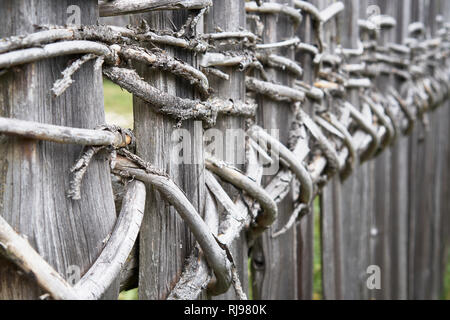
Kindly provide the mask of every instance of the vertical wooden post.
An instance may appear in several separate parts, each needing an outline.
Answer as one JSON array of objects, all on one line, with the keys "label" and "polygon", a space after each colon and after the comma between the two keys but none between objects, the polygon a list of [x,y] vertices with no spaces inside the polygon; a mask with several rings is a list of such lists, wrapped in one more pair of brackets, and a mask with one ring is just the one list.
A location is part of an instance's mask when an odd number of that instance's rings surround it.
[{"label": "vertical wooden post", "polygon": [[[409,299],[426,299],[430,297],[431,291],[431,286],[428,256],[430,252],[430,217],[432,213],[432,194],[431,190],[433,171],[432,164],[430,159],[433,159],[434,149],[431,139],[431,133],[425,129],[419,120],[410,142],[410,185],[412,189],[410,196],[410,214],[409,253]],[[412,7],[412,22],[419,21],[427,25],[426,16],[426,8],[429,2],[414,0]]]},{"label": "vertical wooden post", "polygon": [[[450,185],[448,182],[450,179],[450,143],[448,138],[450,135],[450,101],[445,101],[443,107],[442,115],[439,117],[440,121],[440,139],[439,143],[442,144],[443,152],[442,151],[443,169],[443,173],[441,177],[442,188],[440,193],[441,201],[441,215],[442,219],[440,235],[443,245],[441,249],[441,263],[442,269],[440,277],[443,279],[445,273],[446,267],[449,262],[450,256],[450,217],[448,213],[450,212]],[[450,2],[442,0],[440,2],[440,8],[439,12],[443,15],[445,21],[450,21]]]},{"label": "vertical wooden post", "polygon": [[[194,240],[186,225],[173,208],[152,188],[148,186],[146,205],[146,210],[141,228],[139,250],[139,299],[165,299],[168,294],[174,286],[181,272],[185,258],[191,252]],[[189,134],[182,139],[190,139],[190,143],[183,140],[183,154],[190,153],[189,159],[191,163],[185,163],[179,164],[179,154],[174,152],[181,142],[175,138],[181,136],[173,132],[177,129],[177,122],[168,117],[154,112],[149,104],[134,96],[134,125],[137,142],[136,150],[137,154],[157,167],[164,170],[185,192],[188,198],[199,212],[203,212],[205,187],[204,180],[203,135],[201,122],[192,120],[184,121],[180,129],[186,130]],[[155,72],[144,66],[137,66],[138,72],[144,79],[160,89],[171,94],[186,98],[194,98],[195,94],[192,86],[187,82],[167,73]],[[187,11],[177,10],[170,12],[164,11],[132,16],[132,22],[139,23],[141,19],[146,19],[150,27],[157,30],[172,29],[172,21],[179,29],[187,19]],[[183,50],[166,47],[165,51],[170,55],[174,55],[192,65],[196,66],[196,59],[194,55]],[[203,25],[201,20],[197,26]]]},{"label": "vertical wooden post", "polygon": [[[297,283],[296,229],[294,228],[277,238],[272,239],[271,234],[272,230],[277,230],[285,225],[293,210],[292,196],[288,195],[278,206],[278,217],[272,227],[259,238],[252,249],[253,295],[254,299],[297,299],[297,288],[293,284]],[[258,97],[258,104],[257,121],[264,129],[279,129],[279,138],[283,144],[287,145],[289,125],[291,117],[290,103],[282,103],[273,101],[264,97]],[[290,18],[283,14],[274,15],[268,14],[261,17],[264,24],[263,42],[268,43],[281,41],[293,37],[295,30]],[[286,72],[282,73],[273,69],[268,68],[267,73],[270,79],[284,85],[292,86],[294,78]],[[293,48],[284,48],[279,50],[279,54],[292,59],[294,58]],[[271,0],[270,2],[275,2],[293,6],[292,0]]]},{"label": "vertical wooden post", "polygon": [[[112,230],[116,218],[108,163],[104,157],[98,157],[91,163],[83,180],[80,200],[70,200],[66,195],[69,185],[70,169],[80,154],[81,146],[58,144],[36,140],[3,136],[0,143],[0,214],[19,232],[28,239],[30,243],[63,277],[75,280],[78,270],[83,275],[95,260],[103,248],[103,241]],[[74,56],[65,56],[46,60],[13,68],[0,77],[0,116],[75,127],[92,128],[105,122],[103,104],[101,71],[93,69],[93,62],[87,63],[74,76],[75,81],[61,97],[53,98],[51,91],[53,83],[61,77],[61,73]],[[98,15],[97,1],[65,0],[56,2],[44,1],[17,1],[8,0],[0,2],[0,37],[34,32],[34,25],[65,25],[69,16],[67,9],[71,5],[77,5],[80,9],[81,24],[96,24]],[[14,265],[0,257],[0,299],[36,299],[43,293],[33,280],[18,271]],[[104,298],[116,299],[118,294],[118,284],[114,283]]]},{"label": "vertical wooden post", "polygon": [[[302,218],[297,227],[297,241],[298,273],[297,277],[298,283],[298,299],[309,300],[313,298],[314,256],[314,216],[321,213],[314,211],[314,204],[310,209],[310,213]],[[298,52],[296,55],[296,59],[303,68],[303,82],[313,85],[315,75],[314,74],[313,57],[310,53]],[[303,43],[314,44],[315,42],[312,26],[313,21],[309,15],[303,13],[302,23],[300,24],[296,33]],[[312,109],[312,105],[308,99],[302,104],[302,108],[306,113],[311,113]],[[319,1],[317,0],[309,0],[313,5],[317,6]]]},{"label": "vertical wooden post", "polygon": [[[246,26],[245,15],[245,0],[230,0],[228,1],[216,1],[205,17],[205,33],[214,33],[219,28],[224,31],[238,31]],[[245,120],[241,117],[226,116],[218,116],[215,128],[221,131],[224,138],[223,155],[226,162],[234,165],[238,168],[243,169],[243,165],[242,158],[244,150],[239,148],[245,145],[245,141],[237,141],[237,151],[232,129],[244,130],[245,125]],[[209,83],[215,95],[226,100],[231,99],[235,101],[245,101],[245,84],[244,80],[245,74],[237,69],[237,67],[228,67],[223,69],[230,77],[229,81],[213,77],[209,77]],[[245,231],[243,231],[238,239],[236,239],[230,249],[237,267],[239,275],[244,290],[248,295],[248,251]],[[239,197],[239,192],[231,186],[227,184],[223,186],[231,198]],[[235,291],[231,289],[225,294],[215,297],[217,299],[235,299]],[[242,44],[233,47],[229,46],[220,46],[215,49],[219,52],[222,50],[242,50]],[[232,161],[226,161],[230,154],[234,154],[238,157]]]},{"label": "vertical wooden post", "polygon": [[[392,287],[391,294],[391,299],[407,299],[407,261],[408,253],[407,249],[408,219],[408,142],[410,137],[398,134],[396,144],[392,147],[391,162],[391,168],[392,176],[390,193],[391,193],[390,227],[391,243],[391,266],[390,275]],[[397,19],[395,42],[401,44],[406,38],[408,34],[408,26],[410,19],[410,12],[403,9],[411,6],[410,0],[403,0],[393,3],[388,3],[388,13]],[[393,84],[399,91],[401,82],[397,80]],[[394,9],[392,4],[396,6]]]},{"label": "vertical wooden post", "polygon": [[[392,283],[391,280],[391,253],[390,238],[392,234],[391,230],[390,219],[393,213],[391,213],[391,203],[393,200],[393,196],[390,191],[392,179],[391,163],[392,151],[388,146],[383,152],[374,159],[375,163],[375,196],[373,223],[370,229],[374,230],[373,240],[374,240],[373,264],[379,266],[381,270],[381,289],[374,291],[376,298],[385,299],[390,299]],[[392,79],[390,75],[380,74],[376,80],[377,89],[382,93],[387,92],[388,87],[392,85]],[[383,47],[393,41],[394,29],[387,30],[382,28],[379,32],[378,46]],[[379,7],[382,14],[393,14],[393,12],[388,12],[388,8],[389,2],[382,0],[377,0],[372,2]],[[390,2],[391,7],[394,4]]]},{"label": "vertical wooden post", "polygon": [[[356,165],[354,172],[344,182],[337,176],[324,188],[321,198],[322,227],[323,286],[325,299],[367,299],[368,295],[366,284],[366,269],[369,264],[369,224],[371,205],[371,171],[372,165],[368,163]],[[345,10],[339,17],[339,34],[340,44],[345,48],[357,48],[357,41],[359,37],[359,30],[357,22],[360,17],[364,18],[367,5],[366,1],[344,0]],[[359,106],[358,90],[349,90],[347,98],[354,106]]]},{"label": "vertical wooden post", "polygon": [[[448,121],[444,124],[440,121],[441,117],[445,118],[448,115],[444,109],[449,109],[445,107],[439,106],[429,114],[430,120],[430,130],[427,142],[429,150],[426,155],[426,168],[432,175],[429,187],[422,187],[429,192],[430,202],[428,215],[429,221],[429,250],[427,254],[428,261],[424,263],[429,278],[427,280],[430,284],[430,291],[427,296],[432,299],[439,299],[441,294],[443,267],[441,263],[442,247],[444,244],[444,240],[441,235],[441,225],[443,221],[441,214],[441,190],[443,186],[449,183],[441,180],[443,173],[443,168],[445,141],[441,137],[442,126],[448,127]],[[426,26],[428,27],[427,36],[431,38],[436,37],[437,33],[437,23],[436,18],[439,12],[439,5],[438,0],[432,0],[428,3],[426,17],[427,21]]]}]

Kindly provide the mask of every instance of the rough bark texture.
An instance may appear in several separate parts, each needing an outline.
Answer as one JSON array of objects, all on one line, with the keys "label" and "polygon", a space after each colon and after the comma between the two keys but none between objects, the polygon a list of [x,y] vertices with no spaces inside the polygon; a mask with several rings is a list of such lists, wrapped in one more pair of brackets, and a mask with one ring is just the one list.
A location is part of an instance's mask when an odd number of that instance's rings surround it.
[{"label": "rough bark texture", "polygon": [[[50,142],[12,137],[2,137],[0,145],[0,215],[23,235],[44,259],[66,279],[73,279],[74,271],[79,266],[82,275],[96,259],[103,247],[103,241],[112,230],[116,217],[108,165],[101,155],[91,163],[82,186],[82,201],[75,201],[66,197],[70,179],[69,170],[78,157],[82,146],[57,144]],[[91,129],[104,122],[101,73],[93,70],[93,61],[87,62],[74,76],[75,83],[60,97],[53,98],[51,92],[52,86],[73,56],[54,58],[14,68],[0,76],[0,116],[74,127]],[[95,24],[97,20],[97,1],[60,1],[56,3],[49,1],[7,1],[0,3],[0,37],[33,32],[36,24],[65,24],[68,18],[67,7],[74,4],[81,8],[81,24]],[[36,299],[43,293],[32,279],[21,273],[11,263],[0,257],[0,299]],[[116,299],[118,293],[118,284],[114,283],[104,298]]]}]

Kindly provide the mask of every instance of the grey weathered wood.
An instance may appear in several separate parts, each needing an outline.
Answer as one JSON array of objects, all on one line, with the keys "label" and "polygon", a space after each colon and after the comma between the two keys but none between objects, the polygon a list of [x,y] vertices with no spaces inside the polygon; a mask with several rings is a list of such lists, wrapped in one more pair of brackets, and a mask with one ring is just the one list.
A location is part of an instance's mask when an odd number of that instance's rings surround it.
[{"label": "grey weathered wood", "polygon": [[[419,124],[414,131],[411,137],[410,144],[410,169],[409,173],[410,179],[409,209],[410,213],[410,226],[408,243],[409,245],[408,270],[409,279],[408,280],[408,299],[418,299],[423,298],[428,290],[427,285],[424,281],[424,274],[423,263],[425,260],[421,256],[428,245],[427,236],[422,232],[427,232],[428,228],[426,224],[427,216],[425,205],[428,191],[421,186],[431,182],[428,178],[427,180],[428,175],[424,172],[425,166],[425,147],[429,143],[425,143],[426,135],[423,126]],[[425,22],[425,1],[419,0],[412,0],[411,13],[411,22],[418,21]]]},{"label": "grey weathered wood", "polygon": [[103,250],[98,258],[88,271],[74,287],[76,291],[82,299],[88,299],[95,300],[100,298],[103,293],[119,275],[121,270],[124,266],[136,241],[143,218],[145,207],[145,193],[146,191],[144,183],[140,181],[130,181],[126,187],[126,192],[123,198],[121,210],[113,231],[107,241]]},{"label": "grey weathered wood", "polygon": [[99,4],[100,12],[100,16],[104,17],[111,16],[140,13],[151,11],[164,10],[196,9],[200,9],[211,5],[213,0],[157,0],[153,1],[145,0],[132,1],[126,0],[117,0],[115,1],[101,1]]},{"label": "grey weathered wood", "polygon": [[[373,290],[375,299],[390,299],[392,283],[391,280],[391,253],[390,238],[392,234],[390,219],[394,213],[390,212],[391,201],[392,195],[390,191],[392,178],[391,163],[392,152],[390,148],[386,148],[375,160],[375,191],[374,214],[371,229],[373,232],[373,238],[374,250],[372,253],[372,264],[379,266],[382,274],[381,281],[381,290]],[[393,28],[387,29],[382,27],[379,32],[378,45],[384,46],[393,41],[394,32]],[[390,75],[381,74],[376,79],[376,87],[382,93],[387,91],[388,87],[392,85],[392,79]],[[393,12],[388,12],[388,5],[392,6],[395,4],[380,0],[376,0],[368,2],[379,6],[382,14],[396,14]]]},{"label": "grey weathered wood", "polygon": [[[182,270],[186,258],[193,248],[194,239],[184,223],[177,215],[173,207],[167,204],[157,191],[150,187],[147,191],[147,206],[140,235],[139,276],[139,299],[164,299],[174,286]],[[133,100],[135,125],[134,125],[137,142],[136,152],[143,158],[168,173],[183,190],[198,212],[203,213],[204,194],[203,137],[201,122],[190,120],[183,122],[182,128],[188,130],[192,143],[183,146],[191,148],[192,155],[189,160],[194,164],[176,164],[178,156],[172,152],[178,145],[180,141],[172,139],[172,134],[176,128],[176,122],[166,116],[155,113],[148,104],[134,96]],[[137,66],[138,71],[145,79],[160,89],[171,94],[186,98],[194,98],[194,89],[183,80],[174,78],[171,74],[151,71],[143,66]],[[171,20],[179,27],[184,23],[187,16],[187,11],[180,10],[171,12],[157,12],[132,16],[132,21],[136,24],[144,17],[151,27],[157,29],[172,29]],[[166,51],[195,66],[195,59],[191,53],[168,47]],[[195,125],[196,129],[197,134],[193,134]]]},{"label": "grey weathered wood", "polygon": [[[289,218],[293,210],[292,196],[287,196],[278,206],[278,218],[271,228],[259,238],[251,249],[252,259],[253,297],[257,299],[297,299],[297,288],[291,284],[297,283],[297,272],[296,229],[292,229],[277,238],[272,239],[270,235],[273,230],[279,230]],[[279,129],[279,137],[282,144],[287,144],[290,119],[290,103],[276,102],[262,96],[258,96],[257,122],[265,129]],[[265,26],[262,38],[264,43],[273,43],[293,37],[295,29],[290,18],[282,14],[261,14],[261,19]],[[287,73],[281,73],[276,69],[266,68],[269,78],[281,84],[289,86],[293,84],[293,77]],[[294,51],[289,48],[278,48],[273,52],[289,58],[293,58]],[[267,3],[285,4],[293,7],[292,1],[274,0]],[[269,179],[265,178],[262,183],[267,183]]]},{"label": "grey weathered wood", "polygon": [[[244,0],[231,0],[229,1],[216,1],[205,16],[205,25],[204,29],[205,33],[212,33],[217,32],[217,27],[226,32],[237,32],[241,27],[245,29],[245,5]],[[228,81],[214,77],[209,78],[211,87],[215,90],[217,96],[228,99],[239,100],[245,100],[245,96],[244,73],[239,71],[236,67],[226,67],[221,69],[230,76]],[[225,157],[228,153],[237,151],[237,157],[230,162],[238,168],[243,169],[242,161],[245,157],[242,149],[244,141],[242,141],[243,137],[238,141],[236,146],[231,134],[231,130],[227,131],[227,129],[235,129],[244,127],[244,119],[237,117],[219,116],[217,120],[215,128],[221,131],[225,138],[222,152]],[[247,294],[249,286],[248,279],[248,252],[246,242],[245,232],[241,232],[240,237],[236,239],[230,249],[234,259],[243,288]],[[232,199],[236,199],[240,193],[233,187],[229,185],[224,185],[225,191],[229,194]],[[215,297],[217,299],[235,299],[234,290],[230,290],[222,295]],[[222,47],[225,49],[241,49],[241,45],[237,45],[219,46],[219,53]]]},{"label": "grey weathered wood", "polygon": [[[91,163],[82,186],[82,201],[74,201],[66,197],[70,177],[69,170],[78,157],[81,146],[57,144],[50,142],[13,137],[3,137],[0,144],[1,187],[0,196],[0,214],[21,234],[27,237],[29,242],[46,261],[66,279],[72,280],[78,267],[82,275],[96,259],[103,247],[103,241],[112,230],[116,217],[108,165],[101,156]],[[1,116],[74,127],[91,129],[104,122],[101,72],[93,70],[93,62],[88,62],[74,76],[75,83],[60,97],[53,99],[50,89],[72,57],[59,57],[17,67],[0,76],[0,100]],[[65,24],[68,17],[67,7],[74,4],[81,8],[81,24],[95,24],[97,20],[97,1],[86,1],[60,1],[54,4],[47,1],[2,1],[0,5],[0,37],[34,32],[34,24]],[[33,280],[22,274],[10,263],[0,257],[0,299],[36,299],[43,293]],[[103,297],[114,299],[119,295],[117,280]]]},{"label": "grey weathered wood", "polygon": [[[307,300],[313,298],[314,255],[314,215],[321,214],[314,211],[314,207],[311,207],[311,213],[301,218],[296,230],[297,234],[297,246],[298,268],[297,276],[298,298]],[[296,31],[296,35],[303,40],[301,42],[310,45],[317,45],[318,41],[315,37],[315,32],[312,25],[314,20],[308,15],[304,14],[302,22]],[[315,76],[314,74],[313,57],[309,52],[301,51],[296,53],[296,59],[304,69],[302,81],[308,84],[313,84]],[[302,109],[311,115],[312,107],[312,103],[307,99],[302,105]],[[319,9],[321,9],[325,6],[319,6],[319,1],[316,0],[308,2]]]},{"label": "grey weathered wood", "polygon": [[[205,32],[213,32],[215,27],[219,27],[225,31],[238,31],[240,27],[245,27],[245,16],[244,1],[240,0],[234,0],[227,2],[221,1],[214,4],[205,19]],[[211,80],[210,86],[217,90],[217,95],[224,98],[230,98],[234,100],[245,100],[244,74],[232,67],[228,67],[223,70],[231,77],[227,82],[219,79]],[[246,242],[245,232],[243,231],[238,239],[236,239],[230,249],[237,267],[238,273],[244,289],[247,294],[249,286],[248,281],[248,252]],[[235,144],[234,140],[227,140],[232,132],[226,129],[244,128],[244,122],[242,118],[225,116],[217,119],[215,128],[221,130],[225,137],[223,154],[226,155],[227,151],[234,150],[241,153],[237,155],[236,162],[243,159],[242,149],[235,150]],[[232,289],[225,294],[217,297],[217,299],[233,299],[236,297]],[[225,186],[226,190],[231,197],[235,198],[240,194],[231,186]],[[243,140],[237,143],[238,148],[243,146]],[[242,164],[236,167],[241,168]]]},{"label": "grey weathered wood", "polygon": [[[407,299],[407,261],[408,253],[407,248],[408,218],[408,146],[409,136],[398,135],[396,143],[392,148],[391,161],[391,184],[390,221],[391,265],[390,275],[391,283],[391,299]],[[387,12],[397,19],[395,42],[399,44],[407,37],[407,30],[410,19],[410,11],[402,9],[410,7],[410,0],[402,0],[395,3],[395,9],[390,4],[387,10],[395,10],[395,12],[389,11]],[[393,84],[398,91],[401,83],[395,80]]]}]

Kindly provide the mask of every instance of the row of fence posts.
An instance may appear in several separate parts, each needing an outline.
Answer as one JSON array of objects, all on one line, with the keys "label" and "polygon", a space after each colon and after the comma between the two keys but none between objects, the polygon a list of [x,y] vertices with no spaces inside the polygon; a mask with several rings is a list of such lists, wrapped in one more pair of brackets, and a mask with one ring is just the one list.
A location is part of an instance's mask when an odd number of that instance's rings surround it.
[{"label": "row of fence posts", "polygon": [[[449,133],[449,109],[447,105],[431,113],[429,131],[418,124],[410,137],[402,137],[375,160],[364,163],[343,183],[336,176],[324,189],[320,197],[321,210],[305,216],[296,227],[274,240],[267,232],[248,250],[244,232],[234,243],[231,249],[245,290],[251,287],[253,299],[309,299],[313,298],[314,216],[320,214],[321,232],[321,263],[323,299],[379,299],[438,298],[441,292],[449,239],[449,166],[450,162]],[[114,203],[107,164],[96,160],[88,170],[82,190],[83,201],[74,203],[65,197],[69,177],[54,172],[68,172],[81,147],[16,138],[14,143],[0,143],[0,181],[0,214],[15,228],[21,232],[47,261],[61,274],[67,274],[71,265],[79,265],[84,272],[92,264],[102,248],[99,244],[112,229],[115,219]],[[75,82],[61,98],[50,97],[51,86],[69,61],[70,57],[60,57],[22,66],[0,77],[0,116],[92,129],[104,120],[101,73],[88,66],[75,74]],[[181,219],[156,191],[148,186],[145,216],[139,237],[139,299],[164,299],[175,284],[195,241]],[[195,120],[184,121],[182,127],[191,133],[193,165],[174,165],[171,150],[177,142],[171,138],[177,122],[156,113],[143,101],[135,97],[133,101],[137,154],[168,173],[185,192],[199,212],[203,212],[207,190],[204,181],[204,137],[195,130]],[[397,27],[390,31],[382,30],[378,45],[405,40],[408,23],[422,20],[430,36],[436,35],[436,14],[442,13],[445,21],[450,20],[450,2],[442,0],[344,0],[345,10],[325,25],[325,42],[331,50],[338,44],[346,48],[356,48],[359,35],[357,19],[366,18],[368,5],[376,5],[385,13],[397,18]],[[44,1],[25,2],[8,0],[0,2],[0,37],[31,32],[35,24],[64,24],[64,12],[69,5],[75,4],[83,8],[82,24],[95,24],[97,20],[97,0],[62,0],[49,5]],[[246,18],[243,0],[216,1],[197,26],[197,32],[232,31],[251,27]],[[304,42],[313,43],[312,20],[306,14],[297,28],[284,15],[265,15],[261,17],[265,27],[262,39],[267,43],[281,41],[296,35]],[[287,145],[290,118],[294,115],[289,104],[258,97],[257,124],[267,129],[280,129],[280,141]],[[41,293],[35,283],[19,273],[12,264],[0,257],[0,298],[35,298]],[[190,85],[169,74],[157,72],[135,65],[140,74],[156,87],[181,97],[195,98],[196,94]],[[143,17],[153,29],[171,29],[173,24],[180,28],[188,13],[178,10],[155,12],[130,16],[131,23],[138,24]],[[211,86],[219,97],[245,100],[244,73],[229,67],[230,82],[211,80]],[[304,81],[312,84],[314,71],[311,56],[284,47],[277,53],[299,61],[304,70]],[[276,231],[285,224],[293,209],[293,196],[288,196],[279,205],[279,218],[272,228]],[[369,290],[366,285],[367,269],[371,264],[381,267],[381,290]],[[244,119],[226,116],[218,119],[216,129],[244,128]],[[288,73],[268,68],[269,78],[291,87],[295,78]],[[198,56],[166,46],[166,52],[198,67]],[[392,76],[382,76],[376,81],[380,90],[399,85]],[[118,281],[105,293],[105,298],[115,298],[118,293]],[[321,10],[335,1],[331,0],[310,0]],[[350,92],[349,99],[355,106],[359,105],[358,93]],[[214,299],[236,298],[231,291]],[[238,196],[238,192],[229,185],[224,186],[231,195]],[[293,6],[293,0],[270,0],[276,2]],[[313,106],[307,102],[302,107],[311,115]]]}]

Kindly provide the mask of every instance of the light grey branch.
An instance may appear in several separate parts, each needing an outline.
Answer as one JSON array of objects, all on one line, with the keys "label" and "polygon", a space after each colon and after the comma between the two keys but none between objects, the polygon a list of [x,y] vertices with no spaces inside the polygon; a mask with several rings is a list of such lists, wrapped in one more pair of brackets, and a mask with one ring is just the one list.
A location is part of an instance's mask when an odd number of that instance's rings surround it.
[{"label": "light grey branch", "polygon": [[286,86],[274,84],[270,82],[262,81],[252,77],[246,77],[245,81],[247,90],[253,91],[259,94],[265,95],[277,101],[286,101],[291,102],[300,101],[304,101],[305,97],[305,93],[303,92]]},{"label": "light grey branch", "polygon": [[240,39],[247,39],[251,41],[252,42],[256,42],[258,38],[255,34],[249,31],[229,31],[227,32],[222,32],[203,34],[199,35],[199,38],[206,40],[216,40],[233,39],[231,38]]},{"label": "light grey branch", "polygon": [[173,46],[181,48],[188,50],[192,50],[199,53],[205,53],[208,48],[208,44],[202,41],[196,40],[198,39],[193,39],[189,41],[184,39],[169,35],[159,35],[154,32],[150,31],[142,34],[136,34],[135,37],[142,41],[148,41],[156,44]]},{"label": "light grey branch", "polygon": [[339,1],[337,1],[320,12],[321,20],[324,24],[325,23],[329,21],[334,17],[345,9],[345,7],[343,3]]},{"label": "light grey branch", "polygon": [[144,184],[140,181],[135,180],[128,183],[126,189],[126,193],[123,199],[121,211],[114,228],[107,242],[100,255],[94,263],[74,287],[77,294],[84,299],[89,299],[98,300],[116,278],[129,255],[136,240],[144,214],[146,189]]},{"label": "light grey branch", "polygon": [[74,35],[74,31],[70,29],[52,29],[33,33],[28,35],[20,36],[14,36],[2,39],[0,39],[0,53],[1,53],[17,49],[30,47],[42,44],[60,40],[73,40]]},{"label": "light grey branch", "polygon": [[254,47],[259,50],[262,50],[278,48],[282,47],[291,46],[297,47],[300,43],[301,42],[299,38],[297,37],[295,37],[290,39],[278,42],[272,43],[258,44]]},{"label": "light grey branch", "polygon": [[339,161],[336,149],[332,146],[321,130],[313,120],[309,116],[309,115],[300,108],[299,109],[300,115],[303,122],[317,142],[321,151],[322,151],[324,155],[327,160],[327,166],[329,171],[328,174],[330,176],[334,175],[339,169]]},{"label": "light grey branch", "polygon": [[48,58],[51,58],[64,55],[92,53],[98,56],[111,56],[111,52],[107,45],[91,41],[81,40],[76,40],[74,41],[65,41],[48,44],[40,48],[33,48],[18,50],[0,54],[0,68],[10,68],[14,66],[29,63]]},{"label": "light grey branch", "polygon": [[99,1],[99,13],[100,17],[123,15],[140,13],[158,10],[173,10],[186,9],[190,10],[197,9],[201,9],[212,5],[212,0],[116,0],[112,1]]},{"label": "light grey branch", "polygon": [[262,62],[262,63],[271,67],[275,67],[280,69],[289,71],[298,77],[301,77],[303,74],[303,70],[299,64],[295,61],[285,57],[273,54],[256,53],[256,58]]},{"label": "light grey branch", "polygon": [[149,67],[167,71],[175,75],[183,78],[195,85],[203,96],[209,96],[209,83],[207,78],[202,72],[181,60],[172,57],[161,51],[157,50],[150,51],[136,46],[123,46],[117,52],[126,59],[131,59],[145,63]]},{"label": "light grey branch", "polygon": [[299,10],[289,6],[285,4],[274,3],[264,2],[260,6],[254,1],[246,2],[245,5],[246,12],[254,12],[266,14],[277,14],[282,13],[287,15],[293,19],[294,23],[298,25],[302,21],[302,17]]},{"label": "light grey branch", "polygon": [[94,130],[52,125],[29,121],[0,117],[0,132],[6,134],[18,135],[24,137],[61,143],[70,143],[82,145],[105,146],[111,145],[117,147],[121,147],[127,145],[130,141],[125,141],[120,133],[114,133],[102,130]]},{"label": "light grey branch", "polygon": [[118,155],[113,172],[123,176],[136,179],[152,185],[155,189],[159,191],[169,203],[175,207],[178,213],[188,226],[190,230],[194,235],[204,253],[209,265],[213,270],[218,283],[215,288],[223,292],[216,292],[217,294],[225,292],[231,284],[231,280],[230,263],[225,252],[219,245],[214,236],[197,211],[189,201],[183,191],[170,179],[166,176],[158,174],[143,168],[124,157]]},{"label": "light grey branch", "polygon": [[311,3],[309,2],[298,0],[294,0],[294,4],[296,8],[301,9],[301,13],[305,12],[309,14],[312,18],[319,22],[322,22],[322,16],[318,8]]},{"label": "light grey branch", "polygon": [[277,205],[262,187],[245,175],[221,161],[208,156],[205,160],[205,164],[206,168],[219,176],[226,181],[243,190],[256,200],[261,206],[264,211],[257,216],[255,221],[256,225],[252,229],[254,234],[259,234],[265,230],[275,221],[278,212]]},{"label": "light grey branch", "polygon": [[57,80],[54,84],[51,90],[55,96],[59,96],[73,83],[73,79],[70,77],[78,70],[79,70],[84,63],[90,60],[97,58],[97,56],[93,54],[89,53],[76,60],[68,67],[62,72],[63,78]]},{"label": "light grey branch", "polygon": [[300,161],[298,161],[294,154],[279,141],[271,136],[258,126],[254,125],[247,132],[248,135],[257,142],[262,139],[265,143],[269,143],[273,151],[278,154],[289,164],[290,170],[292,170],[300,182],[301,186],[300,197],[301,202],[306,204],[310,203],[312,199],[313,189],[313,185],[312,180],[309,173]]},{"label": "light grey branch", "polygon": [[55,299],[72,300],[82,299],[73,288],[61,277],[59,273],[50,266],[31,246],[25,239],[15,232],[11,226],[0,216],[0,254],[14,263],[41,286],[46,291]]},{"label": "light grey branch", "polygon": [[137,73],[133,70],[115,67],[108,67],[103,69],[103,73],[114,82],[131,93],[149,103],[157,112],[168,115],[180,121],[193,118],[203,120],[209,125],[214,125],[218,113],[246,116],[253,116],[256,108],[255,106],[239,102],[226,101],[218,98],[213,98],[204,102],[197,100],[184,99],[166,93],[152,86],[148,83],[142,80]]}]

